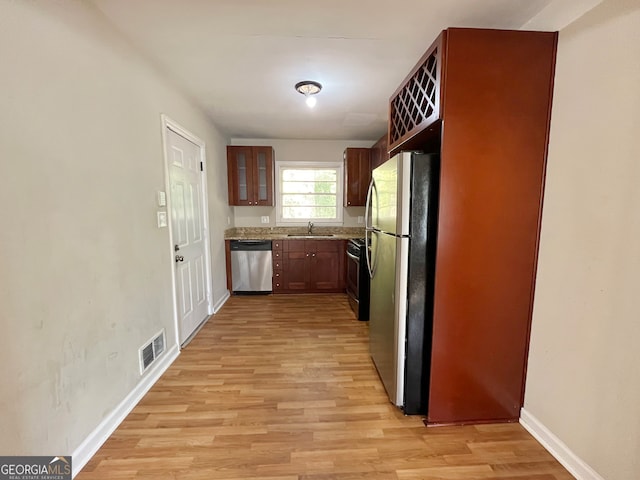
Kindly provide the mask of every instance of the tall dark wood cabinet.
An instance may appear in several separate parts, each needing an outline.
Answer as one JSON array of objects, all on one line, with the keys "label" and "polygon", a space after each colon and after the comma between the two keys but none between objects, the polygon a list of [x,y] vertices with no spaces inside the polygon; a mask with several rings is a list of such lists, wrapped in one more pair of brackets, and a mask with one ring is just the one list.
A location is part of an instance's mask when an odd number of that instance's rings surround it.
[{"label": "tall dark wood cabinet", "polygon": [[557,33],[468,29],[451,28],[443,32],[392,97],[390,104],[389,148],[392,154],[402,150],[417,149],[441,153],[441,172],[433,321],[427,423],[442,424],[518,420],[522,405],[535,280],[557,40]]},{"label": "tall dark wood cabinet", "polygon": [[273,153],[273,146],[227,146],[228,191],[229,205],[244,206],[273,206],[273,186],[274,182]]}]

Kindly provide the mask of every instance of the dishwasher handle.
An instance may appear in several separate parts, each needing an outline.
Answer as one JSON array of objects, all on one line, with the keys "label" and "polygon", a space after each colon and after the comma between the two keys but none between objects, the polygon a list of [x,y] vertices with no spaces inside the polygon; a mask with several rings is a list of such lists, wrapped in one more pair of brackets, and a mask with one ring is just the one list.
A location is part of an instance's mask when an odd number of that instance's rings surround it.
[{"label": "dishwasher handle", "polygon": [[230,243],[230,249],[233,251],[268,251],[272,250],[272,242],[269,240],[231,240]]}]

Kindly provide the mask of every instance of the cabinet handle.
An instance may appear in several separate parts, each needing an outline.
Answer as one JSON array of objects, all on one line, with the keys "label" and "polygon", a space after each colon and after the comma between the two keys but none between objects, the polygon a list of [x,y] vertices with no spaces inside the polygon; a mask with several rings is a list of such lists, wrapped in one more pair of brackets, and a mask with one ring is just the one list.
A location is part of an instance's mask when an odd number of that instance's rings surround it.
[{"label": "cabinet handle", "polygon": [[310,256],[314,257],[317,255],[314,253]]},{"label": "cabinet handle", "polygon": [[306,253],[306,256],[309,257],[309,253]]}]

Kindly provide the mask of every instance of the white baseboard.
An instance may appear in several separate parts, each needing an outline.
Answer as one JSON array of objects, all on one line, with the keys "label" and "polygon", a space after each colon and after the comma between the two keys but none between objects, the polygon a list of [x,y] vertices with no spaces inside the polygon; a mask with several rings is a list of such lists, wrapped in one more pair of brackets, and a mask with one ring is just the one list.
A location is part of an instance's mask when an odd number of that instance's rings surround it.
[{"label": "white baseboard", "polygon": [[226,290],[225,293],[221,299],[216,302],[214,306],[213,311],[214,314],[218,312],[230,297],[230,293],[229,290]]},{"label": "white baseboard", "polygon": [[580,458],[563,442],[555,435],[534,416],[523,408],[521,409],[520,424],[535,438],[578,480],[605,480],[584,461]]},{"label": "white baseboard", "polygon": [[123,400],[85,439],[76,450],[72,453],[73,467],[72,476],[75,477],[116,429],[124,419],[175,360],[180,353],[179,347],[175,345],[165,353],[165,355],[158,359],[158,363],[152,367],[142,378],[138,384]]}]

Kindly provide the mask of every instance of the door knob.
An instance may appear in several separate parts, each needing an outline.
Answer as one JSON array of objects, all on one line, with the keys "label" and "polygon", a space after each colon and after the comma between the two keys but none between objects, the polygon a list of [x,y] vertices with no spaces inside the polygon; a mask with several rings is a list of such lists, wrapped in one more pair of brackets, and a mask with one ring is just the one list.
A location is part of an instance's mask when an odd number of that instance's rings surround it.
[{"label": "door knob", "polygon": [[184,260],[184,257],[179,255],[176,255],[175,258],[176,263],[181,262],[185,261]]}]

